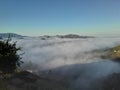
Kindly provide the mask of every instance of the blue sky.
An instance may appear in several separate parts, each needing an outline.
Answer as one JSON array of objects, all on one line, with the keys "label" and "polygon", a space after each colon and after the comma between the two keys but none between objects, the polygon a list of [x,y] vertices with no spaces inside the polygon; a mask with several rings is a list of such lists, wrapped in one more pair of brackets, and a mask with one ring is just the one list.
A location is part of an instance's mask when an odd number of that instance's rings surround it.
[{"label": "blue sky", "polygon": [[12,32],[25,35],[36,36],[47,34],[49,35],[60,34],[68,34],[70,33],[84,35],[120,35],[120,0],[0,0],[0,32]]}]

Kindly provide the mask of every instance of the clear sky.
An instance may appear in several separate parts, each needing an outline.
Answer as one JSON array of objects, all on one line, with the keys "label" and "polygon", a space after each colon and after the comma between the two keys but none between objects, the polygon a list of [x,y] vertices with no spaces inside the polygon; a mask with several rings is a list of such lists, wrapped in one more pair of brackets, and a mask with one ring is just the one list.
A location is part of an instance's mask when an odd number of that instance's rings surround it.
[{"label": "clear sky", "polygon": [[120,35],[120,0],[0,0],[0,32],[2,33],[11,32],[25,35],[36,36],[46,34],[50,35],[59,34],[71,34],[69,33],[84,35]]}]

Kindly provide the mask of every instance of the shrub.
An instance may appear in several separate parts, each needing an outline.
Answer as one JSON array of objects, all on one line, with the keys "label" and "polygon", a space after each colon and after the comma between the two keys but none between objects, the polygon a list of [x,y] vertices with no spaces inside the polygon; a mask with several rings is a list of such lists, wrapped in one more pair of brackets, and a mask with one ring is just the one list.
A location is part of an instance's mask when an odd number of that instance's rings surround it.
[{"label": "shrub", "polygon": [[12,73],[18,68],[16,67],[20,67],[21,63],[22,63],[20,55],[17,53],[20,49],[21,51],[21,49],[19,46],[17,49],[16,44],[16,42],[12,43],[10,43],[11,39],[10,36],[8,39],[4,41],[0,41],[0,72],[4,74],[11,73]]}]

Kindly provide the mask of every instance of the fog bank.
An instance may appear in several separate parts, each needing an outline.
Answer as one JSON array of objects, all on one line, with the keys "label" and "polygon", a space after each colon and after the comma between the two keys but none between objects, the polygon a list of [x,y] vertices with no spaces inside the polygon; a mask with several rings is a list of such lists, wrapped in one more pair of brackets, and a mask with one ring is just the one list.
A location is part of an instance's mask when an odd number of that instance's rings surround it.
[{"label": "fog bank", "polygon": [[[71,88],[84,90],[88,90],[92,87],[91,82],[92,82],[97,79],[115,72],[120,72],[120,67],[119,63],[111,61],[107,59],[102,59],[101,56],[102,55],[104,54],[104,50],[107,49],[111,48],[115,46],[120,45],[120,38],[99,38],[73,39],[64,39],[56,38],[44,40],[42,40],[39,38],[26,38],[22,39],[14,39],[18,41],[17,45],[20,46],[22,46],[22,52],[26,52],[25,53],[22,60],[25,62],[23,66],[25,70],[26,69],[31,69],[38,74],[42,73],[40,72],[42,71],[46,71],[51,70],[51,73],[47,76],[54,79],[56,78],[57,80],[59,77],[59,81],[66,81],[71,87]],[[99,51],[100,49],[100,53]],[[103,49],[103,53],[102,51]]]}]

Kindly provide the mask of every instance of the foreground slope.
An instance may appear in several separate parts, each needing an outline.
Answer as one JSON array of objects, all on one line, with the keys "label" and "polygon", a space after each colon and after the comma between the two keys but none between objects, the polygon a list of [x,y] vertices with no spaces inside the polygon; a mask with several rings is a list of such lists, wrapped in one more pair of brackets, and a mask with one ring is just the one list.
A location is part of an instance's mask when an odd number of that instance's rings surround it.
[{"label": "foreground slope", "polygon": [[6,85],[8,88],[4,90],[66,90],[68,89],[64,87],[59,83],[55,81],[52,81],[46,78],[43,78],[31,73],[26,71],[22,71],[22,72],[17,73],[13,75],[9,79],[8,78],[6,82],[8,83]]}]

